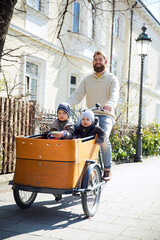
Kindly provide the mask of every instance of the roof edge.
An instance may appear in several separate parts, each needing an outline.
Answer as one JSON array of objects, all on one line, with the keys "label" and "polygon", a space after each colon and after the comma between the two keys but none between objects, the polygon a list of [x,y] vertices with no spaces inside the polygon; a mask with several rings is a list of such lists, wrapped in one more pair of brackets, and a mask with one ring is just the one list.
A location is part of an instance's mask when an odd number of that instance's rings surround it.
[{"label": "roof edge", "polygon": [[160,23],[157,19],[151,12],[143,2],[144,1],[138,0],[137,1],[148,13],[160,27]]}]

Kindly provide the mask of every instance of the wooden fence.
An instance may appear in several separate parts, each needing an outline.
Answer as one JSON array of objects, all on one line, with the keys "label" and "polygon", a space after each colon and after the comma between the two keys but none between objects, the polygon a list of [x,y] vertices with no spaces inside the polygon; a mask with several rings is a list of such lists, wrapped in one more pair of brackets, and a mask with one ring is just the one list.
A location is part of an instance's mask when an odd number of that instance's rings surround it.
[{"label": "wooden fence", "polygon": [[11,99],[3,98],[0,97],[0,173],[5,173],[14,172],[15,168],[15,137],[18,135],[25,135],[23,136],[35,134],[34,133],[35,127],[35,102],[27,102],[20,100]]},{"label": "wooden fence", "polygon": [[0,174],[5,173],[9,173],[14,172],[15,168],[16,156],[16,149],[15,142],[16,136],[23,135],[25,136],[37,134],[44,132],[48,130],[56,115],[55,113],[47,111],[41,110],[36,102],[30,101],[26,101],[4,98],[0,97]]}]

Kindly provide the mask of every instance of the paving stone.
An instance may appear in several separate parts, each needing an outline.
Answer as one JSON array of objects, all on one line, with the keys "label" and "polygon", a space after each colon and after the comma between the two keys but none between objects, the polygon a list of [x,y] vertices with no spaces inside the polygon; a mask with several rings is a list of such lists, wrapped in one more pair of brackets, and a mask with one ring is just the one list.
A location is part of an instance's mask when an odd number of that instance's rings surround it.
[{"label": "paving stone", "polygon": [[13,174],[4,176],[0,175],[0,239],[19,240],[67,240],[154,240],[160,240],[160,176],[159,172],[160,166],[160,161],[158,156],[152,158],[144,159],[142,163],[129,163],[118,165],[114,165],[112,169],[112,180],[106,184],[102,191],[99,207],[95,216],[91,218],[87,218],[83,211],[80,197],[69,195],[64,195],[62,200],[59,204],[55,201],[55,197],[51,194],[38,194],[36,199],[30,208],[23,210],[18,207],[15,203],[11,187],[7,182],[13,178]]}]

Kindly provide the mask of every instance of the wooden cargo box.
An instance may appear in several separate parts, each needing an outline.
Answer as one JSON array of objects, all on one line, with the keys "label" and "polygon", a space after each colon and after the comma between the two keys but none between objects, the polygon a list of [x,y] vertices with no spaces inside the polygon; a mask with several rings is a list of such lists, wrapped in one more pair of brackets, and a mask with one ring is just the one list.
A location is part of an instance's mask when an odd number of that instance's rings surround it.
[{"label": "wooden cargo box", "polygon": [[81,139],[65,140],[55,140],[36,138],[30,138],[16,137],[16,166],[14,178],[14,183],[17,184],[31,186],[52,188],[61,189],[72,189],[80,185],[82,178],[84,170],[86,160],[90,159],[93,160],[97,160],[98,153],[99,147],[95,143],[95,139],[84,142],[81,141]]}]

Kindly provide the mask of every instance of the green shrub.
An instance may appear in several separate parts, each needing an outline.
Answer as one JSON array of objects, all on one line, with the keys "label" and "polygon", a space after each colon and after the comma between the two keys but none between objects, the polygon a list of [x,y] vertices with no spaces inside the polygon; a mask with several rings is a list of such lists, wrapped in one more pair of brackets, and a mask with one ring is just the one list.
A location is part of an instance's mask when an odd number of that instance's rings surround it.
[{"label": "green shrub", "polygon": [[159,155],[160,153],[160,126],[157,124],[153,124],[155,125],[150,125],[145,128],[144,128],[143,132],[142,141],[142,152],[144,156],[157,155]]},{"label": "green shrub", "polygon": [[[120,127],[119,125],[115,125],[113,128],[110,138],[110,140],[112,144],[112,157],[113,161],[119,161],[117,162],[126,161],[133,161],[135,157],[136,153],[137,131],[137,127],[135,126],[126,126]],[[142,143],[142,155],[144,156],[159,155],[160,153],[160,126],[157,124],[153,124],[147,126],[143,128]]]}]

